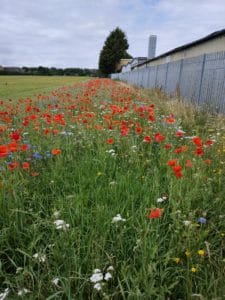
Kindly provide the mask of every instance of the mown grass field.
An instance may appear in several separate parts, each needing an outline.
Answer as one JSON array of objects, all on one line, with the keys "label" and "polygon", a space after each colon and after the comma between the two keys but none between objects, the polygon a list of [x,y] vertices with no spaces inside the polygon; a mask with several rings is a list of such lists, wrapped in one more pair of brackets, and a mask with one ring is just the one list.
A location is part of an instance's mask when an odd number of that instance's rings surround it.
[{"label": "mown grass field", "polygon": [[35,95],[39,93],[43,94],[44,93],[65,85],[73,84],[76,82],[83,81],[88,79],[87,77],[59,76],[0,76],[0,100],[8,98],[15,98]]},{"label": "mown grass field", "polygon": [[224,199],[225,171],[225,125],[223,116],[211,116],[183,103],[177,99],[169,99],[159,91],[145,91],[106,79],[95,79],[89,81],[72,84],[27,98],[8,95],[11,99],[1,100],[0,119],[0,299],[195,299],[224,299],[225,253],[224,243],[225,235],[225,203]]}]

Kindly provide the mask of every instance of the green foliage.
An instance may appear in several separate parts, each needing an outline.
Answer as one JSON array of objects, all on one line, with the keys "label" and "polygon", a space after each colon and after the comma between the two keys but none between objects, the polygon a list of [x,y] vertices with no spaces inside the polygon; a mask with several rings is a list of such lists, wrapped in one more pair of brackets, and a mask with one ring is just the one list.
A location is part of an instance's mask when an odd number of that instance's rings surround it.
[{"label": "green foliage", "polygon": [[3,67],[0,71],[0,75],[28,75],[49,76],[89,76],[96,77],[98,74],[98,70],[85,68],[84,69],[80,68],[64,68],[66,69],[52,67],[52,68],[45,67],[41,66],[37,67],[27,67],[25,66],[21,68],[13,67]]},{"label": "green foliage", "polygon": [[116,64],[119,63],[120,59],[125,58],[132,58],[132,56],[126,52],[129,46],[125,33],[118,27],[110,33],[106,40],[102,49],[100,53],[99,60],[99,69],[102,74],[107,75],[114,73],[116,68]]}]

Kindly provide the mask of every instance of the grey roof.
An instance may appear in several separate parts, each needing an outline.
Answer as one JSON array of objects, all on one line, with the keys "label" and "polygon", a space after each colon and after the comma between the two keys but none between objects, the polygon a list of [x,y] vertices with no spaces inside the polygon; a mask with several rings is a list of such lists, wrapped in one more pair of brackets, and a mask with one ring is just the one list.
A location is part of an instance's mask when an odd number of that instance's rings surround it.
[{"label": "grey roof", "polygon": [[210,34],[200,39],[196,40],[192,42],[181,46],[173,49],[167,52],[153,58],[146,61],[147,62],[141,63],[138,65],[143,65],[151,61],[158,60],[156,59],[162,58],[169,55],[174,53],[180,51],[187,49],[193,46],[195,46],[204,42],[221,36],[225,36],[225,29],[224,29],[217,31]]}]

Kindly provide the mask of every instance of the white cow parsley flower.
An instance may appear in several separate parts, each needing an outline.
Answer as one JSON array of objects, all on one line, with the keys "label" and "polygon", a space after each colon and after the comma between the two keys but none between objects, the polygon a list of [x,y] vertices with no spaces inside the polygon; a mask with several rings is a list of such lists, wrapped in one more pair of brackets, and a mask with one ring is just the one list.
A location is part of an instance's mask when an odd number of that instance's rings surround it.
[{"label": "white cow parsley flower", "polygon": [[186,226],[190,226],[191,225],[191,221],[185,220],[184,222],[183,220],[183,224]]},{"label": "white cow parsley flower", "polygon": [[46,261],[46,255],[44,254],[39,253],[35,253],[33,256],[33,258],[38,259],[36,260],[40,260],[38,261],[42,263]]}]

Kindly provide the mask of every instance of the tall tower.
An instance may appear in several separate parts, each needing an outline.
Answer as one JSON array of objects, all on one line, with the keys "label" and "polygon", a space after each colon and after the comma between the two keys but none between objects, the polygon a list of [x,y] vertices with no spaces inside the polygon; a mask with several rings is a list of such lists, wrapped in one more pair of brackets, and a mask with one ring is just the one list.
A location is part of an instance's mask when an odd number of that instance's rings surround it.
[{"label": "tall tower", "polygon": [[148,59],[151,59],[155,57],[156,49],[157,36],[155,35],[150,35],[149,39],[148,50]]}]

